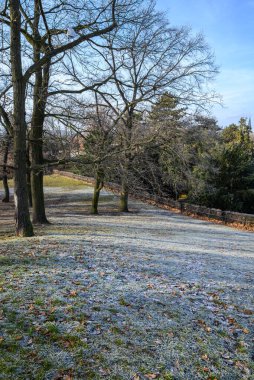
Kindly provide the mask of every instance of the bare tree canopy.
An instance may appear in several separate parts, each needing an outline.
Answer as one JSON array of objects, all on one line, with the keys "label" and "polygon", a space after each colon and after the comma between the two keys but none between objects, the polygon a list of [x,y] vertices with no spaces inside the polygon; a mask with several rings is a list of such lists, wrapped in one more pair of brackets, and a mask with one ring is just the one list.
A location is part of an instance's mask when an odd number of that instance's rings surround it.
[{"label": "bare tree canopy", "polygon": [[[9,134],[13,138],[16,221],[17,235],[26,236],[33,234],[28,205],[28,197],[33,208],[32,215],[32,223],[47,223],[44,201],[43,184],[43,169],[46,161],[43,154],[45,123],[71,128],[81,135],[87,127],[87,111],[84,111],[84,103],[93,108],[97,117],[99,109],[103,122],[107,123],[105,115],[110,115],[110,125],[114,128],[113,141],[114,149],[110,149],[105,156],[99,143],[97,144],[96,165],[106,159],[113,151],[119,154],[116,172],[122,183],[121,210],[128,211],[129,174],[141,146],[150,143],[159,132],[158,128],[152,128],[147,121],[152,105],[156,104],[163,95],[167,93],[177,105],[197,109],[204,109],[217,98],[207,86],[217,72],[212,53],[201,35],[193,35],[190,28],[172,26],[163,13],[156,11],[155,1],[145,0],[96,0],[92,2],[83,1],[39,0],[0,0],[1,43],[0,50],[1,65],[0,70],[0,118]],[[95,129],[102,129],[96,136],[105,138],[102,122],[98,122]],[[97,166],[101,183],[105,171]]]},{"label": "bare tree canopy", "polygon": [[[2,54],[10,50],[11,76],[13,99],[13,108],[14,166],[14,179],[15,185],[14,194],[16,211],[16,227],[17,235],[24,236],[29,236],[33,234],[32,226],[30,221],[28,205],[28,197],[26,183],[26,116],[25,104],[27,84],[32,75],[36,74],[35,83],[39,89],[43,81],[41,69],[48,70],[47,65],[49,65],[52,59],[83,43],[113,30],[116,25],[115,16],[116,0],[112,0],[107,3],[99,1],[87,4],[87,2],[75,2],[49,1],[43,4],[40,0],[20,2],[19,0],[1,1],[0,8],[0,19],[5,29],[10,29],[10,44],[3,47]],[[73,23],[70,36],[70,19]],[[44,73],[44,80],[47,80],[47,73]],[[23,41],[29,41],[29,46]],[[41,137],[36,135],[36,139]],[[7,84],[7,88],[11,87]]]}]

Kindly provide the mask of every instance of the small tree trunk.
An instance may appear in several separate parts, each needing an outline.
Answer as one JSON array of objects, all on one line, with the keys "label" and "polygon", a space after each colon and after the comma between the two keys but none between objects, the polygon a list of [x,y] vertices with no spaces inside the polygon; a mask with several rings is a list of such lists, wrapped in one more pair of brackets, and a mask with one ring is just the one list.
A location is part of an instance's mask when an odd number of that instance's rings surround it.
[{"label": "small tree trunk", "polygon": [[129,187],[128,180],[131,167],[132,159],[133,158],[131,152],[132,137],[133,119],[133,113],[134,111],[132,107],[128,110],[128,116],[126,124],[125,143],[125,147],[126,151],[125,156],[125,161],[122,168],[122,185],[120,197],[120,206],[119,208],[120,212],[129,212],[128,205]]},{"label": "small tree trunk", "polygon": [[8,173],[7,168],[8,158],[10,143],[10,137],[8,132],[7,135],[6,141],[4,147],[3,167],[3,183],[4,193],[4,197],[2,200],[2,202],[4,202],[8,203],[10,198],[9,188],[8,183]]},{"label": "small tree trunk", "polygon": [[122,212],[127,212],[129,211],[128,206],[129,188],[129,185],[128,180],[131,167],[131,157],[129,153],[125,155],[125,162],[123,166],[122,173],[121,185],[120,202],[119,211]]},{"label": "small tree trunk", "polygon": [[10,0],[11,40],[11,45],[10,49],[11,57],[11,67],[13,90],[13,114],[14,124],[13,128],[14,136],[14,194],[15,209],[16,231],[16,235],[22,237],[33,236],[33,228],[30,219],[27,188],[26,177],[26,134],[25,111],[25,87],[22,73],[21,50],[21,41],[20,37],[21,21],[21,17],[19,8],[20,4],[18,0]]},{"label": "small tree trunk", "polygon": [[27,174],[27,185],[28,193],[29,207],[32,207],[33,205],[32,196],[31,181],[31,175],[30,170]]},{"label": "small tree trunk", "polygon": [[29,206],[32,207],[32,198],[31,181],[31,171],[30,152],[30,145],[28,141],[26,154],[27,166],[27,184],[28,194]]},{"label": "small tree trunk", "polygon": [[102,189],[104,185],[103,180],[104,176],[102,171],[98,170],[96,174],[93,197],[92,202],[91,210],[91,214],[97,215],[98,213],[98,207],[100,192]]},{"label": "small tree trunk", "polygon": [[98,215],[98,205],[100,193],[100,189],[96,187],[96,186],[95,184],[94,190],[91,209],[91,214]]},{"label": "small tree trunk", "polygon": [[2,202],[4,202],[8,203],[10,199],[9,189],[8,182],[7,174],[4,174],[3,179],[4,195],[4,199],[3,197]]},{"label": "small tree trunk", "polygon": [[122,212],[127,212],[129,211],[128,206],[128,200],[129,190],[127,182],[125,178],[122,181],[122,186],[120,196],[120,204],[119,211]]}]

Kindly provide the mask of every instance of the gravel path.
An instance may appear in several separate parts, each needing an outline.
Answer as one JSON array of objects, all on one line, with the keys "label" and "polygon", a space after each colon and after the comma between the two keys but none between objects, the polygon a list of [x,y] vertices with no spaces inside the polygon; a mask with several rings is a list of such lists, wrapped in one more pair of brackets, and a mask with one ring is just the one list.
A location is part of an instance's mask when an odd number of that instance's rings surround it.
[{"label": "gravel path", "polygon": [[97,217],[88,214],[92,188],[80,188],[76,189],[47,189],[47,212],[52,225],[37,228],[37,237],[26,239],[3,239],[0,244],[0,297],[1,301],[0,320],[0,379],[113,379],[139,380],[146,379],[184,380],[205,379],[231,380],[254,379],[254,333],[253,329],[254,317],[254,234],[190,218],[135,201],[131,201],[131,213],[120,215],[117,211],[117,197],[107,192],[102,193],[101,213]]}]

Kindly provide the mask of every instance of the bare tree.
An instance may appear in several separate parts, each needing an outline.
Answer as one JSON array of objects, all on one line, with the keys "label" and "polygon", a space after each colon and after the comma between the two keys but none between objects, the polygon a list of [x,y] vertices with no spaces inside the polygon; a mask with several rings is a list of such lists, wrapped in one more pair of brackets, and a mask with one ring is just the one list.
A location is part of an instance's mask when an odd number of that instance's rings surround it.
[{"label": "bare tree", "polygon": [[92,113],[91,114],[90,127],[87,131],[87,133],[83,142],[84,146],[84,154],[86,158],[92,162],[90,166],[92,167],[93,175],[95,179],[94,190],[91,209],[91,214],[98,214],[98,207],[100,192],[104,185],[105,180],[109,181],[115,157],[119,151],[118,146],[114,142],[115,123],[113,118],[109,109],[104,107],[100,107],[98,103],[98,98],[96,95],[96,103]]},{"label": "bare tree", "polygon": [[110,107],[118,118],[121,126],[121,138],[125,155],[120,168],[122,180],[122,188],[120,206],[120,211],[128,211],[128,195],[129,189],[128,176],[135,154],[137,143],[137,137],[134,126],[137,114],[149,109],[149,105],[157,101],[160,96],[167,91],[181,104],[192,106],[204,107],[214,96],[211,92],[206,92],[206,83],[213,78],[217,71],[213,57],[202,36],[192,36],[190,30],[186,28],[171,27],[163,15],[155,11],[154,3],[152,2],[140,11],[140,17],[138,22],[129,24],[122,30],[117,28],[104,38],[106,47],[101,47],[92,42],[93,47],[101,56],[112,73],[113,80],[106,85],[104,90],[98,90],[105,103]]},{"label": "bare tree", "polygon": [[[33,230],[29,215],[28,198],[26,183],[26,131],[25,108],[25,90],[30,79],[35,73],[38,88],[40,87],[41,71],[41,67],[46,71],[48,66],[54,57],[59,57],[67,51],[74,48],[79,45],[111,31],[115,28],[116,24],[115,19],[115,10],[116,0],[109,1],[105,6],[98,2],[96,7],[92,2],[92,9],[87,9],[85,2],[83,4],[70,2],[54,1],[48,2],[46,10],[42,8],[42,4],[40,0],[33,2],[28,0],[25,5],[18,0],[2,1],[0,15],[0,21],[10,28],[11,36],[10,52],[11,62],[11,71],[13,94],[13,113],[14,123],[13,127],[14,141],[14,191],[16,222],[16,234],[20,236],[29,236],[33,235]],[[35,45],[40,45],[42,41],[37,41],[37,28],[39,24],[39,20],[32,22],[34,14],[37,18],[40,14],[45,32],[42,38],[47,47],[40,56],[41,48],[36,51],[33,62],[22,61],[22,43],[21,36],[23,35]],[[66,28],[66,21],[70,16],[74,11],[77,25],[72,28],[76,33],[73,39],[66,41],[66,33],[68,33],[68,28]],[[90,17],[89,22],[83,18],[82,9],[86,9]],[[34,9],[32,17],[26,15],[25,9]],[[40,134],[35,132],[37,143],[40,138]],[[54,25],[50,26],[50,22],[59,25]],[[33,30],[29,34],[29,28]],[[36,120],[37,115],[35,115],[34,120]]]}]

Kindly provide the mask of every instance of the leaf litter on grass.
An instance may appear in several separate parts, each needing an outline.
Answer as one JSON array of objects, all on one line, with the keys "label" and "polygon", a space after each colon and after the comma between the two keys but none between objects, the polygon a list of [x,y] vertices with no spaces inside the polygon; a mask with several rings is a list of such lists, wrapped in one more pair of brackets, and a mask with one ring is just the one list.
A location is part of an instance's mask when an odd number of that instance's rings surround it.
[{"label": "leaf litter on grass", "polygon": [[[3,240],[0,246],[0,297],[1,301],[0,320],[0,379],[140,379],[190,380],[197,379],[240,380],[253,378],[253,257],[254,235],[184,217],[137,202],[132,203],[133,213],[119,217],[115,212],[115,205],[107,204],[107,194],[103,199],[101,215],[94,217],[88,214],[89,204],[83,201],[82,189],[76,190],[65,196],[54,189],[54,193],[49,194],[48,205],[60,196],[56,215],[54,207],[48,209],[49,218],[56,223],[45,228],[37,227],[37,238]],[[72,202],[65,204],[69,196]]]}]

